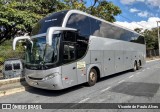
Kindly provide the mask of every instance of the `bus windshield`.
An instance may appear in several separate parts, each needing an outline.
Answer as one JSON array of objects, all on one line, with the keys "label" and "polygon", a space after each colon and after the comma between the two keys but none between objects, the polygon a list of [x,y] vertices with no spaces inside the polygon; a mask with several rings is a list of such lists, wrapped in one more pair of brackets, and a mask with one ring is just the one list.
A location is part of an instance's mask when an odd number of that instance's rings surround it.
[{"label": "bus windshield", "polygon": [[65,16],[68,11],[69,10],[64,10],[66,11],[57,12],[50,15],[42,19],[34,26],[32,32],[31,33],[32,37],[34,35],[43,34],[41,33],[46,33],[48,28],[51,27],[58,26],[62,26],[62,23]]},{"label": "bus windshield", "polygon": [[53,64],[57,62],[58,60],[59,54],[60,38],[60,34],[54,34],[53,37],[52,42],[52,46],[48,46],[46,43],[46,38],[45,36],[41,37],[33,38],[32,40],[33,42],[33,46],[30,42],[27,42],[26,57],[26,64],[42,65],[49,64]]}]

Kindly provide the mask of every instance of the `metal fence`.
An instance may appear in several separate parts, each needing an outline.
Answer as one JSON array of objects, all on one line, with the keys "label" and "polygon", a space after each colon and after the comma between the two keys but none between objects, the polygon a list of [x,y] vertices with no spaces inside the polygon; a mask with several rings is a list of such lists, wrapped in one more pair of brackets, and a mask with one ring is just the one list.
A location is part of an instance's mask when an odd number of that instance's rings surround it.
[{"label": "metal fence", "polygon": [[159,57],[159,49],[155,50],[156,49],[150,49],[146,51],[146,55],[148,58]]},{"label": "metal fence", "polygon": [[3,76],[2,71],[5,60],[13,58],[20,59],[24,59],[24,52],[8,51],[1,51],[0,54],[0,78],[1,80]]}]

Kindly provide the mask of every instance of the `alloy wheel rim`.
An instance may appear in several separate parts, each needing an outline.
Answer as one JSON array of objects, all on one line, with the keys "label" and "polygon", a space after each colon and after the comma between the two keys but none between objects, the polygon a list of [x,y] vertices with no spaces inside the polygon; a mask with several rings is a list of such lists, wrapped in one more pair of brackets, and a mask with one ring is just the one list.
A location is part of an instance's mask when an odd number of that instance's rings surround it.
[{"label": "alloy wheel rim", "polygon": [[95,81],[96,77],[95,73],[93,72],[91,72],[90,75],[90,79],[93,83]]}]

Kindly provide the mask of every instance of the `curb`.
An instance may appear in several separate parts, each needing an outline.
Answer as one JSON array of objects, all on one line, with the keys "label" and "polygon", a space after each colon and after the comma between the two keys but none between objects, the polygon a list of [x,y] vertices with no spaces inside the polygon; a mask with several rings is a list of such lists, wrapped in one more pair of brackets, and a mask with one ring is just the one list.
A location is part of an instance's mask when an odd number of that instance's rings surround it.
[{"label": "curb", "polygon": [[8,79],[0,80],[0,87],[3,85],[14,83],[24,81],[25,79],[26,78],[19,77],[17,78]]},{"label": "curb", "polygon": [[30,89],[30,87],[28,86],[24,87],[20,87],[6,90],[2,91],[0,91],[0,97],[10,95],[16,93],[25,91]]},{"label": "curb", "polygon": [[147,63],[160,60],[160,59],[152,59],[154,60],[149,60],[145,62]]},{"label": "curb", "polygon": [[[0,97],[6,96],[9,95],[16,93],[22,92],[30,89],[30,86],[28,85],[23,86],[25,85],[19,85],[21,86],[10,88],[11,89],[8,88],[7,90],[7,88],[3,90],[0,90]],[[2,87],[6,85],[12,84],[16,83],[14,84],[25,81],[25,78],[19,77],[16,78],[8,79],[0,80],[0,87]]]}]

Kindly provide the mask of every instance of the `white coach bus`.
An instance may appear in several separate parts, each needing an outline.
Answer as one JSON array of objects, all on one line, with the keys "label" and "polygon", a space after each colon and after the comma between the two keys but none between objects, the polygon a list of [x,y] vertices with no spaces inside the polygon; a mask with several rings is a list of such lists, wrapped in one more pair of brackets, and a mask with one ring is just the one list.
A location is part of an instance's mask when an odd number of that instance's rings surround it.
[{"label": "white coach bus", "polygon": [[13,42],[13,48],[15,51],[17,40],[23,40],[26,42],[25,47],[25,78],[28,84],[34,87],[53,90],[58,90],[70,87],[79,84],[86,83],[90,86],[92,86],[96,83],[98,78],[104,77],[113,74],[131,69],[134,71],[138,69],[145,64],[146,48],[144,38],[143,36],[135,32],[93,16],[84,12],[76,10],[64,10],[66,11],[57,12],[50,15],[44,18],[37,23],[33,29],[31,36],[26,36],[16,37]]}]

